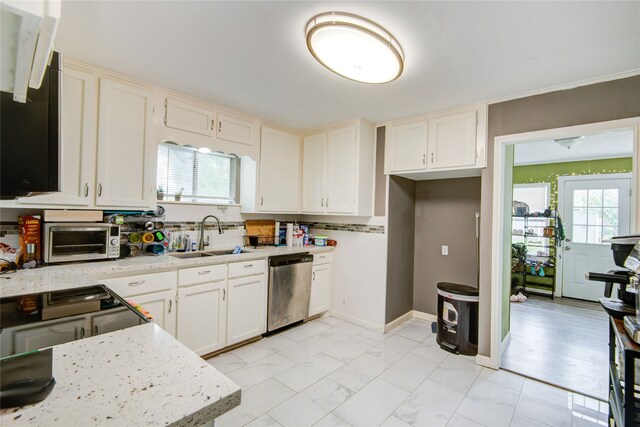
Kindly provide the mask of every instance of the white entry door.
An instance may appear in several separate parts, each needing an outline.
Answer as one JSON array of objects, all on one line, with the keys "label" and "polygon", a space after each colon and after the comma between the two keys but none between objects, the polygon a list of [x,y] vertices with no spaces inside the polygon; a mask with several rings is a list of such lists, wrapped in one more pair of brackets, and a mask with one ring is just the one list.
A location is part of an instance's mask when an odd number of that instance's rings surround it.
[{"label": "white entry door", "polygon": [[605,272],[618,268],[613,261],[610,245],[601,241],[614,236],[629,234],[630,212],[631,207],[630,198],[631,174],[616,174],[584,177],[559,177],[559,210],[565,226],[566,239],[559,252],[562,257],[562,268],[563,296],[594,301],[603,296],[604,283],[585,280],[585,272]]}]

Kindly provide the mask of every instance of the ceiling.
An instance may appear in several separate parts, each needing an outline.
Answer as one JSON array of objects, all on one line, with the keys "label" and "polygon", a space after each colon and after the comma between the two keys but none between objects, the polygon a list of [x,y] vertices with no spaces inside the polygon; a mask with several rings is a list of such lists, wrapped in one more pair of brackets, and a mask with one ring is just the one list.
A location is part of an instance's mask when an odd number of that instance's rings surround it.
[{"label": "ceiling", "polygon": [[633,129],[623,129],[587,135],[576,145],[569,149],[559,145],[553,140],[545,140],[516,144],[514,152],[514,166],[553,163],[612,158],[628,157],[632,156],[634,136]]},{"label": "ceiling", "polygon": [[[564,84],[640,69],[640,2],[525,2],[456,2],[386,1],[356,2],[264,1],[254,2],[232,1],[141,1],[64,1],[56,46],[64,55],[201,98],[297,129],[305,129],[361,116],[375,123],[489,99],[494,99]],[[355,13],[376,21],[390,31],[402,45],[406,60],[405,72],[398,80],[384,85],[371,85],[349,81],[330,72],[314,60],[307,50],[304,35],[305,23],[315,14],[333,10]]]}]

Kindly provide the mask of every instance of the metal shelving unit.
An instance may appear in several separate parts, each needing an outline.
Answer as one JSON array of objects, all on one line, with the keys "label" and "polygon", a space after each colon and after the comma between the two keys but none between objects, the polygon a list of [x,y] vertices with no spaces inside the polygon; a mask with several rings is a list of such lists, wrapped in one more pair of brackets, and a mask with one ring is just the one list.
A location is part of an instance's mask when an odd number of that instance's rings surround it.
[{"label": "metal shelving unit", "polygon": [[[512,271],[512,277],[518,277],[520,286],[522,290],[531,294],[554,297],[555,291],[555,266],[556,256],[555,233],[555,217],[527,215],[518,216],[514,215],[512,219],[512,243],[524,243],[527,248],[527,263],[518,271]],[[530,269],[539,263],[543,263],[544,277]],[[544,229],[554,228],[554,233],[545,237]],[[545,290],[550,293],[535,291],[540,289]],[[550,262],[551,265],[544,266]]]},{"label": "metal shelving unit", "polygon": [[[629,338],[624,327],[623,320],[610,317],[609,341],[609,413],[610,425],[619,426],[640,426],[640,400],[637,396],[637,389],[635,369],[637,361],[640,357],[640,346]],[[620,366],[622,362],[624,369]]]}]

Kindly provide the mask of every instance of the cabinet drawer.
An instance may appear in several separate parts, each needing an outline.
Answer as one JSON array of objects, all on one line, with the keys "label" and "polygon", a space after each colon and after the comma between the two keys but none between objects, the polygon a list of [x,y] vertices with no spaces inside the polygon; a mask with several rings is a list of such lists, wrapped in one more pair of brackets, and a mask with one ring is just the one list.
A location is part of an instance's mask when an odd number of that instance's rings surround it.
[{"label": "cabinet drawer", "polygon": [[178,286],[182,287],[195,284],[209,282],[218,282],[226,279],[227,271],[226,264],[212,265],[178,270]]},{"label": "cabinet drawer", "polygon": [[229,263],[229,278],[237,277],[241,277],[259,274],[263,274],[265,271],[266,263],[264,259],[260,259],[256,260],[242,262]]},{"label": "cabinet drawer", "polygon": [[101,280],[99,282],[105,285],[122,297],[126,297],[174,289],[176,285],[176,272],[166,272],[162,273],[156,273]]},{"label": "cabinet drawer", "polygon": [[313,265],[318,265],[331,263],[332,261],[332,254],[330,253],[320,253],[318,254],[314,254],[313,257]]}]

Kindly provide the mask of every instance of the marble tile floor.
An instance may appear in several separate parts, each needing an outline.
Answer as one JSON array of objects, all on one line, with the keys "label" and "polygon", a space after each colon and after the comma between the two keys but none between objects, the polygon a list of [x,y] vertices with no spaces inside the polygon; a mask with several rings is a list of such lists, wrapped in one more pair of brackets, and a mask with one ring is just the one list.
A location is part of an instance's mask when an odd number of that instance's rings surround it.
[{"label": "marble tile floor", "polygon": [[412,319],[385,335],[332,317],[323,317],[208,360],[209,362],[243,388],[242,404],[216,420],[216,427],[235,426],[345,426],[362,427],[381,426],[390,427],[413,426],[567,426],[607,426],[608,410],[606,403],[504,371],[496,371],[476,365],[473,357],[453,355],[442,350],[437,346],[430,322]]}]

